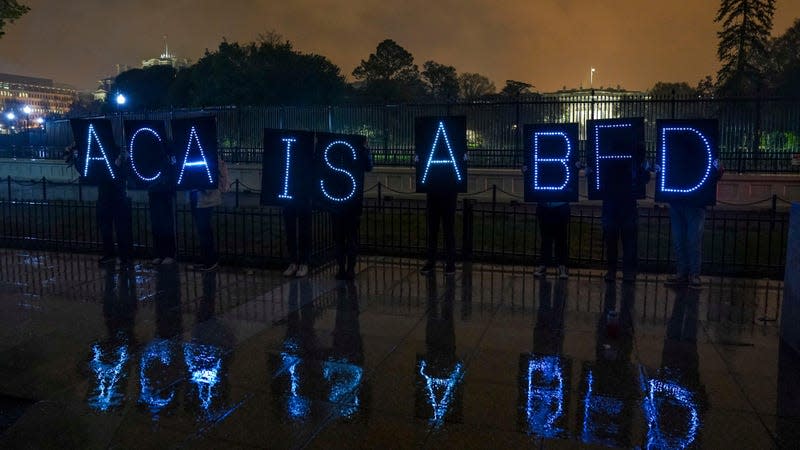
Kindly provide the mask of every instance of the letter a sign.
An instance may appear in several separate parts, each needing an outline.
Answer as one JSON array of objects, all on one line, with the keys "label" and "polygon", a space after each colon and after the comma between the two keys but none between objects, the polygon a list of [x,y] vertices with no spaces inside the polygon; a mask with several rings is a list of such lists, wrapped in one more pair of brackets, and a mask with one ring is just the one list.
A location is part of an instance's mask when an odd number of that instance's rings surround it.
[{"label": "letter a sign", "polygon": [[415,153],[417,157],[416,170],[416,192],[467,192],[467,170],[464,158],[466,151],[466,116],[457,116],[455,117],[425,117],[417,118],[415,124]]}]

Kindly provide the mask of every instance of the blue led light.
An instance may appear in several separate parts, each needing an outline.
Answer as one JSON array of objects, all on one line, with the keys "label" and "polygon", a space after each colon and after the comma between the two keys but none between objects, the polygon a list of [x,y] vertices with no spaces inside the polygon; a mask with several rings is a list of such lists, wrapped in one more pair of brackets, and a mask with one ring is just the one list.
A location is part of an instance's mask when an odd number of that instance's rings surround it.
[{"label": "blue led light", "polygon": [[93,353],[93,357],[90,363],[90,368],[94,373],[97,380],[97,386],[94,390],[88,401],[90,407],[102,411],[106,411],[113,407],[119,406],[124,398],[124,393],[117,392],[118,384],[125,376],[123,369],[128,360],[128,345],[122,345],[116,348],[116,359],[108,363],[102,361],[103,353],[99,345],[93,345],[92,349]]},{"label": "blue led light", "polygon": [[[116,179],[116,177],[112,165],[108,159],[107,155],[101,142],[95,131],[93,124],[89,124],[88,131],[86,156],[85,161],[84,174],[83,172],[84,177],[88,177],[89,171],[89,164],[91,160],[100,160],[104,161],[112,179]],[[102,156],[100,157],[92,157],[92,152],[91,150],[92,142],[94,136],[94,141],[96,142]]]},{"label": "blue led light", "polygon": [[[533,136],[533,190],[548,190],[559,191],[564,189],[567,185],[570,179],[570,167],[568,163],[572,150],[572,146],[569,138],[567,134],[563,132],[556,131],[554,132],[535,132]],[[563,184],[559,186],[539,186],[539,163],[558,163],[564,166],[566,175]],[[540,137],[560,137],[564,139],[566,146],[566,153],[564,158],[539,158],[539,145]]]},{"label": "blue led light", "polygon": [[149,133],[153,135],[159,143],[162,142],[160,135],[154,130],[150,128],[145,127],[139,129],[134,132],[131,138],[129,146],[130,150],[130,155],[131,165],[134,172],[137,177],[144,181],[154,181],[161,175],[161,171],[158,171],[155,175],[151,177],[147,177],[141,174],[138,169],[135,163],[135,145],[135,141],[137,136],[142,132]]},{"label": "blue led light", "polygon": [[294,198],[289,194],[289,182],[291,163],[291,149],[292,143],[296,142],[296,138],[283,138],[282,140],[286,145],[286,159],[284,177],[284,186],[283,193],[278,195],[279,198],[286,199],[290,199]]},{"label": "blue led light", "polygon": [[339,405],[339,415],[350,418],[359,410],[359,403],[358,392],[363,376],[363,368],[349,363],[345,360],[337,361],[325,361],[323,369],[323,376],[331,385],[328,401],[335,405]]},{"label": "blue led light", "polygon": [[[661,176],[661,188],[662,192],[680,193],[689,193],[700,189],[708,178],[710,174],[713,161],[713,155],[711,146],[708,140],[704,134],[695,128],[689,127],[665,127],[661,130],[662,136],[662,140],[661,157],[662,161]],[[667,132],[680,133],[693,133],[697,135],[703,143],[707,156],[705,172],[701,180],[694,186],[690,188],[670,188],[666,187],[668,162],[667,157]]]},{"label": "blue led light", "polygon": [[329,200],[336,202],[345,202],[354,197],[357,191],[357,185],[355,177],[351,173],[344,169],[333,166],[329,158],[329,152],[332,147],[336,145],[343,145],[349,149],[352,155],[353,160],[357,160],[358,157],[356,149],[352,145],[344,141],[338,140],[330,143],[323,151],[323,159],[327,166],[333,171],[345,174],[350,179],[352,187],[349,193],[343,197],[334,197],[325,189],[325,180],[320,178],[320,187],[323,194]]},{"label": "blue led light", "polygon": [[606,435],[616,435],[620,433],[619,427],[614,423],[602,422],[604,423],[596,423],[593,418],[592,414],[595,413],[603,415],[607,417],[614,417],[619,416],[623,409],[623,404],[621,400],[611,397],[593,394],[593,375],[591,369],[587,376],[587,391],[583,403],[584,408],[582,426],[582,441],[586,443],[600,444],[613,447],[617,447],[612,439],[607,439],[600,437]]},{"label": "blue led light", "polygon": [[[700,426],[698,407],[694,401],[692,392],[677,383],[652,379],[648,383],[648,387],[644,403],[644,409],[648,423],[647,444],[646,448],[686,448],[693,443]],[[659,406],[665,402],[679,406],[688,412],[688,428],[684,436],[671,436],[664,432],[659,423]]]},{"label": "blue led light", "polygon": [[[449,164],[453,166],[457,181],[461,183],[462,179],[460,170],[455,158],[443,121],[440,121],[437,130],[425,167],[420,183],[425,185],[431,164]],[[434,154],[438,145],[440,134],[445,142],[449,157],[448,159],[434,159]]]},{"label": "blue led light", "polygon": [[303,420],[309,415],[311,401],[300,393],[300,377],[297,369],[302,360],[298,357],[289,353],[281,352],[282,367],[277,373],[288,372],[289,376],[290,388],[289,395],[286,401],[286,410],[289,417],[295,420]]},{"label": "blue led light", "polygon": [[142,355],[140,363],[140,383],[141,389],[139,401],[148,407],[152,414],[156,414],[166,407],[174,399],[174,392],[170,392],[167,396],[163,397],[159,396],[159,390],[155,389],[151,386],[147,372],[153,362],[157,361],[166,366],[171,363],[170,344],[170,340],[159,339],[151,343],[145,350]]},{"label": "blue led light", "polygon": [[[213,180],[210,168],[209,168],[205,154],[194,126],[191,126],[190,132],[182,165],[178,179],[177,184],[181,184],[184,171],[187,166],[193,167],[198,166],[205,166],[206,173],[208,177],[209,184],[213,184]],[[191,147],[192,147],[192,142],[196,142],[202,160],[193,161],[189,162],[188,159]]]},{"label": "blue led light", "polygon": [[[430,425],[436,429],[442,426],[457,386],[463,377],[463,365],[458,361],[447,378],[439,378],[425,375],[426,361],[421,360],[419,364],[419,372],[425,381],[428,398],[433,414],[429,421]],[[441,392],[441,398],[437,400],[436,395],[436,391]]]},{"label": "blue led light", "polygon": [[[529,432],[547,438],[554,438],[565,431],[556,426],[556,421],[563,415],[564,397],[564,381],[560,359],[556,356],[535,357],[528,362],[527,381],[527,391],[526,416]],[[542,384],[536,385],[535,380],[537,373],[540,377]]]},{"label": "blue led light", "polygon": [[220,373],[222,362],[222,352],[218,347],[194,343],[188,343],[184,345],[184,360],[189,372],[189,381],[196,385],[201,408],[205,411],[209,411],[214,398],[216,394],[215,389],[221,380]]},{"label": "blue led light", "polygon": [[596,171],[596,189],[600,191],[600,160],[605,159],[611,159],[615,160],[626,159],[632,159],[632,155],[601,155],[600,150],[600,141],[599,137],[600,133],[600,129],[609,128],[628,128],[634,126],[630,123],[625,123],[621,124],[595,124],[595,145]]}]

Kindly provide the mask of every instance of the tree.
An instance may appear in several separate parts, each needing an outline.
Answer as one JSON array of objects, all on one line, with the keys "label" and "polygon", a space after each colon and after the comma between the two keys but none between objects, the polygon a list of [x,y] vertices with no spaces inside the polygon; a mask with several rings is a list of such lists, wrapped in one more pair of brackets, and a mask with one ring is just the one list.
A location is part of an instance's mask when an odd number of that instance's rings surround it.
[{"label": "tree", "polygon": [[713,97],[715,90],[715,86],[712,76],[708,75],[699,81],[697,86],[695,90],[698,96],[703,97]]},{"label": "tree", "polygon": [[30,10],[28,6],[21,4],[16,0],[0,0],[0,37],[4,36],[4,28],[7,23],[12,23]]},{"label": "tree", "polygon": [[767,50],[775,7],[775,0],[722,0],[714,22],[722,23],[722,31],[718,32],[719,41],[718,56],[722,65],[717,76],[719,94],[728,95],[746,96],[758,94],[764,83],[764,68],[767,62]]},{"label": "tree", "polygon": [[533,85],[528,83],[519,81],[511,80],[506,80],[506,84],[501,91],[500,95],[513,98],[518,99],[523,96],[528,95],[533,93],[532,91]]},{"label": "tree", "polygon": [[779,96],[800,97],[800,52],[797,51],[800,47],[800,19],[797,19],[792,26],[782,35],[772,40],[770,44],[770,67],[768,79],[772,93]]},{"label": "tree", "polygon": [[484,76],[477,73],[463,73],[458,76],[459,92],[461,99],[467,101],[473,101],[489,95],[495,94],[496,90],[494,83]]},{"label": "tree", "polygon": [[367,60],[362,60],[352,73],[355,78],[360,82],[359,90],[366,99],[374,101],[395,102],[411,101],[419,97],[424,87],[421,80],[418,68],[414,63],[413,55],[391,39],[387,39],[378,44],[375,53],[370,54]]},{"label": "tree", "polygon": [[175,78],[176,72],[172,66],[159,65],[141,69],[133,69],[123,72],[116,77],[109,93],[113,95],[107,96],[108,107],[111,111],[115,108],[116,94],[121,92],[126,98],[125,110],[134,110],[159,109],[169,106],[168,99],[169,89]]},{"label": "tree", "polygon": [[459,92],[459,85],[456,70],[453,66],[449,66],[437,63],[433,61],[426,61],[423,66],[422,77],[426,84],[427,91],[430,98],[435,101],[444,102],[452,102],[457,100]]},{"label": "tree", "polygon": [[648,92],[651,97],[658,98],[671,98],[673,95],[679,98],[693,97],[697,95],[697,91],[685,82],[657,82]]}]

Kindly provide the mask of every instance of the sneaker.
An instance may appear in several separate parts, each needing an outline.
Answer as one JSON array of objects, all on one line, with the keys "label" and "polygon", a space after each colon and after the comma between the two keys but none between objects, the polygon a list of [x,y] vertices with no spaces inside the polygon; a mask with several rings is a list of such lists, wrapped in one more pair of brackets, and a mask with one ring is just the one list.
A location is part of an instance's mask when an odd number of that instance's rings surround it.
[{"label": "sneaker", "polygon": [[113,263],[116,263],[116,258],[113,256],[104,256],[98,260],[98,265],[102,266],[109,265]]},{"label": "sneaker", "polygon": [[151,265],[158,265],[162,264],[163,259],[158,257],[151,260]]},{"label": "sneaker", "polygon": [[293,263],[288,266],[288,268],[283,272],[283,276],[288,277],[294,276],[298,269],[298,265],[294,263]]},{"label": "sneaker", "polygon": [[448,276],[454,275],[456,271],[455,264],[453,263],[447,263],[445,267],[445,270],[444,274]]},{"label": "sneaker", "polygon": [[163,259],[160,264],[163,265],[172,265],[176,263],[176,261],[175,259],[170,257],[167,257]]},{"label": "sneaker", "polygon": [[568,275],[567,268],[563,265],[559,265],[558,268],[558,278],[561,279],[568,279]]},{"label": "sneaker", "polygon": [[304,264],[300,264],[295,274],[296,278],[303,278],[307,276],[309,272],[309,270],[308,265]]},{"label": "sneaker", "polygon": [[688,277],[688,284],[690,288],[697,289],[701,289],[702,287],[702,281],[700,277],[696,275],[692,275]]},{"label": "sneaker", "polygon": [[636,272],[624,272],[623,275],[623,282],[627,283],[631,283],[636,281]]},{"label": "sneaker", "polygon": [[425,263],[425,264],[420,270],[420,274],[425,275],[429,275],[433,273],[435,269],[435,263],[430,261],[429,261]]},{"label": "sneaker", "polygon": [[547,267],[543,265],[540,265],[535,269],[533,273],[534,277],[540,278],[546,276],[547,271]]},{"label": "sneaker", "polygon": [[607,282],[615,282],[616,280],[616,271],[614,270],[608,270],[605,274],[603,279]]},{"label": "sneaker", "polygon": [[683,275],[676,274],[676,275],[669,276],[666,280],[664,284],[667,286],[674,286],[683,285],[687,284],[689,280],[687,276]]}]

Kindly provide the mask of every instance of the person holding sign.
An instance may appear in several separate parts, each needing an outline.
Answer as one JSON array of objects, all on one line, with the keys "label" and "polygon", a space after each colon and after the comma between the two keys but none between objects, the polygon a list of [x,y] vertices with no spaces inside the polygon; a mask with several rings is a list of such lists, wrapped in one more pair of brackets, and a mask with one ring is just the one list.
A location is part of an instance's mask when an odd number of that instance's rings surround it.
[{"label": "person holding sign", "polygon": [[533,273],[537,278],[546,276],[548,266],[557,265],[559,279],[568,279],[568,273],[566,267],[568,256],[568,229],[571,212],[569,202],[541,202],[537,205],[536,214],[540,227],[542,249],[540,264]]},{"label": "person holding sign", "polygon": [[659,159],[656,193],[656,201],[664,201],[669,204],[672,240],[676,258],[676,274],[668,278],[666,285],[687,285],[692,288],[698,288],[702,285],[700,277],[702,236],[707,205],[713,205],[716,201],[716,186],[724,171],[722,164],[717,158],[718,124],[716,120],[657,120]]},{"label": "person holding sign", "polygon": [[427,208],[427,226],[428,236],[427,260],[419,272],[424,275],[429,275],[435,270],[439,224],[442,224],[445,252],[445,275],[453,275],[455,271],[455,212],[458,192],[467,192],[466,116],[456,117],[424,117],[415,119],[415,142],[416,186],[417,192],[426,192]]},{"label": "person holding sign", "polygon": [[194,189],[189,192],[190,203],[200,247],[200,263],[192,266],[192,270],[205,272],[216,270],[219,264],[219,259],[215,244],[212,223],[212,219],[214,208],[222,205],[222,190],[228,186],[228,178],[227,167],[222,159],[218,156],[217,161],[219,182],[217,187],[212,189]]},{"label": "person holding sign", "polygon": [[[335,278],[339,280],[353,280],[355,276],[355,269],[359,247],[359,235],[360,221],[363,211],[363,198],[347,203],[340,208],[331,212],[331,217],[333,222],[337,264],[338,269]],[[358,157],[365,173],[373,170],[373,160],[371,152],[366,145],[360,145],[358,151]]]}]

